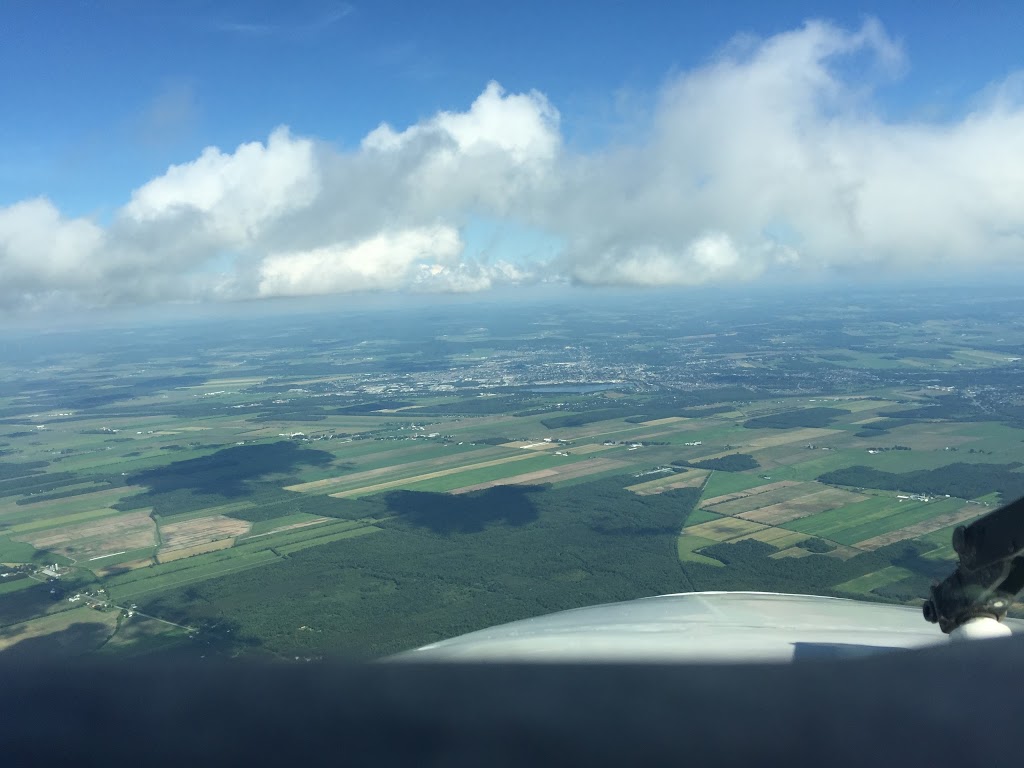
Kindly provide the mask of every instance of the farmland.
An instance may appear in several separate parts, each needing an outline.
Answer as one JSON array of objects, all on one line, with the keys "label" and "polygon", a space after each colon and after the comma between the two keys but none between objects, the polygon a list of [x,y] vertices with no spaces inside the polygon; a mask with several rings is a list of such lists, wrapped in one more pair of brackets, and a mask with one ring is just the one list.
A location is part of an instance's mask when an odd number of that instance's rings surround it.
[{"label": "farmland", "polygon": [[[627,312],[587,304],[569,313],[550,307],[495,314],[485,327],[472,312],[410,319],[401,313],[257,319],[212,335],[189,327],[39,338],[10,335],[0,373],[0,605],[0,625],[10,642],[53,636],[54,652],[148,653],[187,648],[291,658],[337,653],[374,656],[496,623],[583,604],[695,589],[768,589],[913,603],[952,563],[951,530],[1024,491],[1024,425],[1018,358],[1024,338],[998,303],[980,323],[976,306],[924,301],[912,312],[884,295],[872,317],[846,313],[821,298],[806,307],[813,324],[761,310],[698,312],[697,307],[632,308]],[[920,335],[939,315],[948,343]]]}]

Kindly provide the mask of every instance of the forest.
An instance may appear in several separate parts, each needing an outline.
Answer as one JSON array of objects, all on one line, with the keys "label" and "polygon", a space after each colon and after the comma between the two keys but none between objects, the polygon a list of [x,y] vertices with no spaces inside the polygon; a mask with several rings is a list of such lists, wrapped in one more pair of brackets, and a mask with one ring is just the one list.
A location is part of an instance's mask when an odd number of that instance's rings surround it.
[{"label": "forest", "polygon": [[[927,546],[902,542],[845,561],[819,553],[803,558],[771,559],[775,547],[751,540],[710,546],[701,551],[729,565],[725,568],[678,560],[676,539],[699,498],[699,490],[684,489],[643,497],[624,490],[627,477],[613,477],[566,488],[539,486],[501,486],[456,497],[432,493],[399,491],[348,502],[351,517],[377,517],[386,532],[301,550],[272,565],[158,594],[143,609],[191,625],[231,627],[216,636],[219,649],[304,657],[331,654],[366,658],[391,653],[492,625],[579,606],[681,591],[736,589],[833,595],[837,584],[898,562],[909,568],[918,580],[892,586],[889,593],[917,590],[948,565],[920,557]],[[814,554],[830,550],[832,545],[811,539],[805,547]]]},{"label": "forest", "polygon": [[954,463],[933,469],[919,470],[902,473],[893,473],[861,465],[840,469],[823,474],[817,478],[819,482],[843,486],[950,496],[970,500],[997,491],[1005,502],[1024,496],[1024,475],[1015,471],[1023,465],[1018,461],[1006,464],[988,464]]},{"label": "forest", "polygon": [[699,490],[685,489],[644,498],[623,490],[621,478],[588,483],[586,494],[575,488],[503,486],[458,497],[431,493],[397,492],[353,503],[355,513],[363,515],[386,511],[396,517],[377,523],[386,533],[336,542],[296,552],[281,562],[236,576],[230,575],[160,595],[147,606],[158,614],[196,624],[222,617],[237,623],[236,642],[278,654],[336,653],[364,657],[389,653],[491,625],[578,606],[686,590],[688,586],[676,555],[675,538],[698,499]]},{"label": "forest", "polygon": [[754,457],[748,454],[735,453],[717,458],[691,462],[681,461],[672,463],[677,465],[703,469],[732,472],[736,472],[757,469],[760,465]]}]

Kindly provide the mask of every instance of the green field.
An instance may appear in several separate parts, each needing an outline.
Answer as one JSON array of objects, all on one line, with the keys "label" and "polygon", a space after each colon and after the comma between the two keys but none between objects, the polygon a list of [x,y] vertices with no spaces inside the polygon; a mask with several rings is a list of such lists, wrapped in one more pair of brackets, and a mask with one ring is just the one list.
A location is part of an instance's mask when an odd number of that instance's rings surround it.
[{"label": "green field", "polygon": [[125,563],[141,560],[155,556],[158,547],[144,547],[146,548],[131,549],[118,554],[114,554],[84,561],[79,564],[95,571],[111,566],[115,566]]},{"label": "green field", "polygon": [[334,542],[382,531],[381,529],[373,526],[365,526],[335,533],[329,534],[308,540],[277,546],[273,549],[282,555],[287,556],[311,547],[320,546]]},{"label": "green field", "polygon": [[687,535],[683,535],[678,537],[677,548],[678,557],[681,561],[708,565],[716,567],[724,567],[723,563],[713,558],[701,554],[695,551],[704,547],[715,544],[715,541],[697,536]]},{"label": "green field", "polygon": [[0,580],[0,595],[16,592],[33,586],[40,583],[34,579],[28,578],[19,578],[15,579],[9,578]]},{"label": "green field", "polygon": [[[587,457],[572,455],[567,457],[542,454],[536,457],[504,464],[461,472],[443,477],[408,484],[405,488],[421,491],[444,492],[462,487],[480,484],[541,470],[570,466]],[[547,478],[536,481],[540,483],[546,482]]]},{"label": "green field", "polygon": [[880,587],[893,583],[912,575],[912,572],[907,569],[896,566],[889,566],[878,571],[861,576],[836,586],[837,591],[857,594],[865,595]]},{"label": "green field", "polygon": [[318,524],[314,522],[320,519],[315,515],[304,513],[296,513],[265,520],[257,521],[252,524],[249,534],[241,539],[242,541],[255,536],[262,536],[278,529],[294,525],[299,525]]},{"label": "green field", "polygon": [[28,543],[12,541],[7,535],[0,535],[0,562],[13,563],[31,563],[37,551]]},{"label": "green field", "polygon": [[943,499],[926,503],[907,500],[901,502],[893,497],[877,496],[877,497],[786,523],[783,527],[850,545],[879,535],[910,526],[928,519],[960,509],[965,503],[960,499]]},{"label": "green field", "polygon": [[771,481],[765,480],[756,474],[738,473],[732,473],[717,471],[712,471],[705,484],[702,495],[702,500],[750,489],[759,485],[764,485]]},{"label": "green field", "polygon": [[64,515],[52,515],[54,510],[50,509],[51,515],[42,516],[29,522],[13,525],[7,530],[12,534],[18,534],[61,526],[74,524],[107,517],[118,514],[116,510],[104,508],[90,511]]},{"label": "green field", "polygon": [[[307,658],[336,652],[370,656],[549,611],[691,589],[793,591],[911,602],[949,564],[951,527],[882,547],[854,545],[961,509],[964,495],[994,503],[1024,492],[1024,416],[1019,406],[1017,355],[1024,342],[1015,301],[979,303],[928,291],[916,296],[806,298],[779,305],[699,306],[698,297],[625,307],[601,299],[588,306],[359,312],[266,318],[204,330],[201,344],[184,325],[64,336],[5,330],[19,359],[0,360],[0,562],[20,564],[37,579],[0,582],[0,619],[9,625],[70,610],[62,593],[107,588],[112,598],[188,626],[225,628],[217,651]],[[722,542],[678,533],[681,529],[739,514],[777,503],[778,519],[813,513]],[[688,463],[731,453],[745,456],[708,473],[704,487],[640,495],[626,490]],[[103,653],[166,649],[179,636],[122,622]],[[503,479],[574,466],[593,457],[622,463],[594,474],[502,486]],[[850,487],[863,478],[865,500],[815,514],[829,499],[798,500],[830,483]],[[700,510],[697,502],[782,481],[801,483]],[[787,547],[812,535],[840,546],[828,553]],[[927,503],[894,498],[905,482],[909,492],[943,496]],[[566,440],[534,452],[498,443]],[[453,489],[494,483],[494,488],[453,495]],[[203,553],[156,565],[183,550]],[[157,545],[151,546],[148,514],[157,525]],[[54,561],[62,564],[58,577],[41,569]]]},{"label": "green field", "polygon": [[[237,554],[229,550],[232,554],[219,559],[185,567],[169,572],[154,573],[145,578],[139,578],[115,584],[108,582],[107,590],[113,600],[123,602],[140,599],[144,595],[149,596],[156,592],[184,586],[270,563],[279,560],[278,556],[268,550],[264,550],[243,554]],[[151,566],[155,569],[161,566]]]},{"label": "green field", "polygon": [[722,515],[718,514],[709,510],[701,509],[695,509],[688,517],[686,521],[686,525],[694,525],[705,522],[721,519]]}]

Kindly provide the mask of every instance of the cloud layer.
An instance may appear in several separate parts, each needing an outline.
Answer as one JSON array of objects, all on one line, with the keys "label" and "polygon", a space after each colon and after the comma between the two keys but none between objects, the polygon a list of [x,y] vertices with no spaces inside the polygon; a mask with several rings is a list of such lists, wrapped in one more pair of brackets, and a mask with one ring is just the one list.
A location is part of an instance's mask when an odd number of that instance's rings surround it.
[{"label": "cloud layer", "polygon": [[[348,152],[279,127],[265,142],[245,143],[229,153],[213,147],[135,190],[108,226],[65,217],[45,198],[0,208],[0,309],[67,301],[87,305],[184,299],[203,300],[395,290],[476,291],[502,284],[554,279],[604,285],[686,285],[751,279],[778,271],[818,272],[851,268],[933,269],[987,262],[1016,263],[1024,254],[1024,75],[1013,76],[981,93],[973,110],[954,123],[888,121],[874,103],[864,71],[877,81],[898,76],[905,64],[901,51],[876,21],[853,31],[813,22],[767,40],[737,39],[704,67],[678,75],[664,85],[649,124],[632,144],[585,153],[572,152],[563,144],[557,110],[541,93],[509,94],[491,82],[465,112],[445,112],[401,130],[383,123]],[[559,255],[542,263],[527,258],[492,261],[464,236],[470,223],[482,218],[546,235]],[[515,252],[514,234],[502,253]]]}]

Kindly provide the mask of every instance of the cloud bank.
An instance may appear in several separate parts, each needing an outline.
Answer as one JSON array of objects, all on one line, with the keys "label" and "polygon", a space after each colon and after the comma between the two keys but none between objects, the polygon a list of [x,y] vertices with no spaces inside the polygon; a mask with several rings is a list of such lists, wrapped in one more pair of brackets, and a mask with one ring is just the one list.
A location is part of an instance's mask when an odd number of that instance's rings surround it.
[{"label": "cloud bank", "polygon": [[[541,92],[510,94],[492,82],[464,112],[444,112],[401,130],[383,123],[349,151],[279,128],[265,141],[244,144],[229,152],[213,147],[133,191],[108,225],[64,217],[48,199],[26,200],[0,210],[0,306],[6,309],[58,302],[89,305],[170,300],[209,300],[380,291],[479,291],[498,285],[552,280],[594,285],[689,285],[851,269],[930,269],[988,263],[1017,263],[1024,254],[1024,75],[1015,75],[981,93],[973,110],[954,122],[889,121],[872,100],[871,85],[898,76],[905,64],[901,49],[871,20],[852,32],[819,21],[765,40],[737,39],[703,67],[676,76],[663,86],[649,124],[632,144],[574,153],[563,142],[558,111]],[[482,217],[548,236],[558,255],[541,262],[525,258],[490,259],[465,238],[466,227]]]}]

